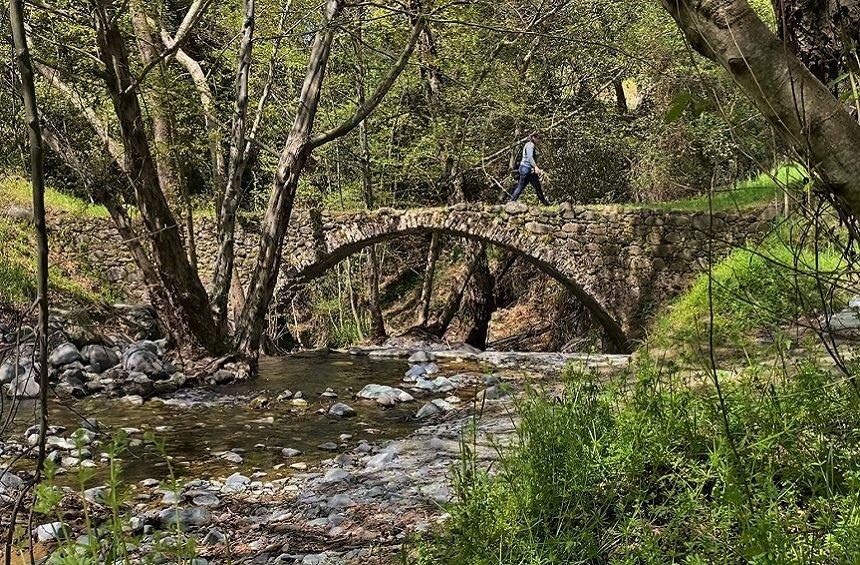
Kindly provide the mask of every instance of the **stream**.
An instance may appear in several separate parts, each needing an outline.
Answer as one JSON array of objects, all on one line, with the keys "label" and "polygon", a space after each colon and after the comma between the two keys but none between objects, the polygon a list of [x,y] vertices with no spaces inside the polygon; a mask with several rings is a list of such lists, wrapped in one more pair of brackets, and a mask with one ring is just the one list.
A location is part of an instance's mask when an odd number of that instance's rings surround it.
[{"label": "stream", "polygon": [[[256,470],[292,472],[287,464],[301,461],[310,465],[332,455],[331,451],[318,447],[327,443],[342,444],[346,433],[350,445],[365,441],[377,441],[405,436],[420,425],[414,416],[420,402],[408,402],[385,408],[373,402],[352,399],[353,395],[368,383],[401,387],[406,363],[402,360],[376,359],[338,354],[325,356],[298,356],[260,359],[259,377],[243,382],[217,387],[181,390],[162,399],[151,399],[141,405],[128,404],[117,399],[91,397],[71,403],[54,400],[50,408],[50,424],[66,428],[60,435],[69,435],[79,427],[83,416],[96,419],[101,427],[111,432],[127,429],[132,447],[123,456],[123,479],[130,483],[146,478],[164,479],[169,471],[163,456],[141,439],[149,431],[163,441],[176,473],[183,476],[206,477],[232,470],[249,474]],[[34,419],[35,400],[21,401],[11,437],[21,438]],[[343,402],[356,409],[357,416],[349,418],[333,418],[316,410],[326,409],[336,402]],[[289,398],[277,399],[286,392],[301,393],[308,406],[295,406]],[[242,463],[228,462],[221,454],[233,450],[242,458]],[[302,454],[287,458],[282,453],[283,447],[298,450]],[[330,388],[338,397],[321,396]]]}]

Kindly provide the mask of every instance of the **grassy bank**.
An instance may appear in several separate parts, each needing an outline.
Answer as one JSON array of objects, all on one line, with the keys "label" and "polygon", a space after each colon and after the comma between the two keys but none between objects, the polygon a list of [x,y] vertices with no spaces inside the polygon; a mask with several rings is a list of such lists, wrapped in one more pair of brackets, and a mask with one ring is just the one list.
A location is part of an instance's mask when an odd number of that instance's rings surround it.
[{"label": "grassy bank", "polygon": [[852,385],[811,364],[798,365],[792,379],[770,378],[752,369],[744,378],[721,384],[728,411],[722,411],[716,390],[704,376],[699,380],[664,374],[650,362],[642,362],[628,381],[601,384],[587,375],[569,375],[565,393],[556,400],[535,392],[521,404],[517,446],[506,453],[491,477],[467,455],[455,481],[457,502],[448,509],[452,516],[440,534],[418,544],[413,563],[480,564],[619,563],[856,563],[860,550],[860,401]]},{"label": "grassy bank", "polygon": [[662,210],[689,211],[706,211],[710,209],[717,211],[745,210],[758,207],[781,199],[785,188],[796,190],[802,187],[806,177],[805,169],[796,165],[785,165],[772,172],[763,173],[754,178],[743,181],[731,186],[720,188],[711,195],[710,202],[707,194],[687,199],[655,203],[646,205],[648,208]]},{"label": "grassy bank", "polygon": [[840,309],[850,297],[844,289],[846,264],[839,248],[821,243],[818,249],[796,243],[803,226],[787,223],[758,246],[736,250],[713,266],[710,276],[705,272],[695,281],[691,288],[672,303],[654,325],[649,335],[648,346],[663,349],[670,349],[690,361],[700,362],[705,356],[712,337],[715,347],[734,350],[742,360],[748,355],[773,353],[771,346],[784,346],[804,333],[803,327],[812,323],[812,318],[826,309]]},{"label": "grassy bank", "polygon": [[[8,175],[0,180],[0,304],[16,309],[29,306],[36,297],[35,274],[36,257],[35,236],[28,212],[32,207],[30,186],[23,178]],[[111,302],[117,299],[116,293],[109,284],[94,274],[84,258],[63,258],[61,262],[52,262],[49,272],[49,284],[53,300],[61,305]],[[46,193],[46,210],[49,215],[65,214],[74,217],[108,215],[104,207],[92,205],[49,188]]]}]

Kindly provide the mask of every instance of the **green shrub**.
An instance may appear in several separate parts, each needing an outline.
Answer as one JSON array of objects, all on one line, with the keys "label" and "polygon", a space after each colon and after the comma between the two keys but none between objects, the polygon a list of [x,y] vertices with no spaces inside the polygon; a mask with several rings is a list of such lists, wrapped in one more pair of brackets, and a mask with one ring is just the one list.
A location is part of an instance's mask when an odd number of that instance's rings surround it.
[{"label": "green shrub", "polygon": [[860,560],[860,414],[857,393],[849,383],[834,379],[829,372],[811,365],[800,365],[793,380],[768,380],[757,374],[723,385],[728,405],[729,436],[712,386],[693,389],[676,377],[666,376],[648,363],[639,368],[633,384],[600,385],[592,376],[571,376],[560,399],[533,392],[521,406],[517,444],[504,453],[493,475],[480,471],[468,448],[456,480],[456,502],[449,507],[450,519],[436,536],[419,542],[413,557],[416,563],[492,564],[605,563],[848,563]]}]

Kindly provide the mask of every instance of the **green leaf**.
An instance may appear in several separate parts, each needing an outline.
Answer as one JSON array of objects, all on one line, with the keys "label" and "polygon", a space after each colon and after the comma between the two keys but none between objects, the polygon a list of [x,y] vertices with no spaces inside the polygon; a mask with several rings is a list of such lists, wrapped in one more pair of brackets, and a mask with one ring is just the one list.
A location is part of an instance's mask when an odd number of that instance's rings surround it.
[{"label": "green leaf", "polygon": [[668,110],[667,111],[664,119],[665,123],[671,123],[677,120],[688,106],[690,105],[693,99],[692,95],[689,91],[685,91],[678,94],[672,102]]}]

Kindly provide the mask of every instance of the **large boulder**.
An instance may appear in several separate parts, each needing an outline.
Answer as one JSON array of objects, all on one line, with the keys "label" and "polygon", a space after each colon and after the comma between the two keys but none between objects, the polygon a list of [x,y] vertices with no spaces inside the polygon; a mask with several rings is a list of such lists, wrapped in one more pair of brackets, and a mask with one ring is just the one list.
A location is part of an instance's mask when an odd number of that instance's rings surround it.
[{"label": "large boulder", "polygon": [[152,377],[159,377],[165,374],[165,369],[164,365],[155,352],[147,348],[138,348],[133,346],[123,354],[123,367],[130,373],[142,373],[147,376]]},{"label": "large boulder", "polygon": [[116,352],[112,349],[103,345],[86,345],[81,350],[81,354],[84,358],[84,362],[89,364],[92,368],[94,372],[100,373],[119,364],[120,359]]},{"label": "large boulder", "polygon": [[80,362],[84,361],[77,347],[72,343],[63,343],[53,350],[48,358],[48,361],[51,366],[56,368],[75,362]]},{"label": "large boulder", "polygon": [[9,359],[0,366],[0,385],[5,384],[10,382],[19,376],[23,376],[26,372],[25,367],[14,360]]},{"label": "large boulder", "polygon": [[34,374],[17,376],[12,382],[2,385],[7,396],[13,398],[27,399],[38,398],[40,393],[40,389],[38,381]]}]

